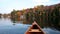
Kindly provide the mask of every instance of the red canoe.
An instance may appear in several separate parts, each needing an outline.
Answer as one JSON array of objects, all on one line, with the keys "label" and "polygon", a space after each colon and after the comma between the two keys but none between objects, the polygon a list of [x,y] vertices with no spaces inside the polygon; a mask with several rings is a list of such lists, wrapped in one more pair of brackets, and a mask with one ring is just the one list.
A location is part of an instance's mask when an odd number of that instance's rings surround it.
[{"label": "red canoe", "polygon": [[45,34],[42,30],[40,26],[34,21],[34,22],[30,28],[24,33],[26,34]]}]

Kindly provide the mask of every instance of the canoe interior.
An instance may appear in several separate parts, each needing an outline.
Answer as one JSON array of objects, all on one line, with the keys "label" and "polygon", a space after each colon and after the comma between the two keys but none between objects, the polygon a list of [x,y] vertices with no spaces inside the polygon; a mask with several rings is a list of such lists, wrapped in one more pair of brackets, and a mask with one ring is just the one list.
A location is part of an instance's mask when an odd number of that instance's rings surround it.
[{"label": "canoe interior", "polygon": [[[32,25],[32,27],[25,33],[28,34],[44,34],[44,32],[35,24],[36,25]],[[28,32],[32,30],[31,29],[39,29],[39,31],[42,31],[40,32]]]},{"label": "canoe interior", "polygon": [[40,28],[36,25],[33,25],[31,29],[38,29]]},{"label": "canoe interior", "polygon": [[45,34],[42,32],[28,32],[25,34]]}]

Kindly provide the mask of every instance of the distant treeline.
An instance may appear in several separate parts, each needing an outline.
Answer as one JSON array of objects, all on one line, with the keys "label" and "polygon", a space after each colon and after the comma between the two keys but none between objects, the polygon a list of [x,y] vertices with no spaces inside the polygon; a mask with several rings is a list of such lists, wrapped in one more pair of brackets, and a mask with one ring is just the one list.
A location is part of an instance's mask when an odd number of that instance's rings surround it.
[{"label": "distant treeline", "polygon": [[13,16],[17,15],[15,16],[24,15],[25,19],[27,23],[33,23],[31,22],[35,21],[40,24],[42,23],[43,24],[48,23],[46,24],[51,24],[51,23],[55,25],[56,26],[60,26],[60,3],[58,4],[48,6],[40,5],[36,6],[33,8],[29,8],[21,10],[16,10],[18,11],[14,10],[11,12],[11,16],[15,17]]}]

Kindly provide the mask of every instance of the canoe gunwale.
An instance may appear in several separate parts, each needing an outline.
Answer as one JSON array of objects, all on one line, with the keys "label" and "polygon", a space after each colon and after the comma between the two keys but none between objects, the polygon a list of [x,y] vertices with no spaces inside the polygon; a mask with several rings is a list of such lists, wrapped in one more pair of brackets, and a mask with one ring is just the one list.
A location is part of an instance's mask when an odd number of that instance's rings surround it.
[{"label": "canoe gunwale", "polygon": [[35,22],[31,25],[33,26],[30,26],[26,32],[25,33],[25,34],[29,33],[29,32],[35,24],[43,34],[45,34],[45,33],[39,25]]}]

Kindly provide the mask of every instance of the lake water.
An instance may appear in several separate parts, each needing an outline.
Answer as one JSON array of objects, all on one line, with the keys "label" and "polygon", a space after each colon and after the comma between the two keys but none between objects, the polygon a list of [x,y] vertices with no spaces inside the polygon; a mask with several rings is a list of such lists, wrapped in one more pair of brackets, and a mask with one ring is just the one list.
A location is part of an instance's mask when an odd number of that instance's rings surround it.
[{"label": "lake water", "polygon": [[[24,24],[21,22],[13,23],[10,18],[0,18],[0,34],[24,34],[28,28],[30,26],[32,26],[28,24]],[[48,28],[43,28],[42,30],[47,34],[60,34],[60,31],[59,31],[54,28],[46,27]]]}]

